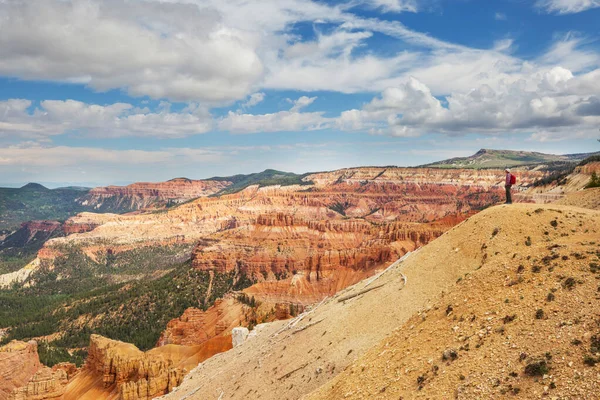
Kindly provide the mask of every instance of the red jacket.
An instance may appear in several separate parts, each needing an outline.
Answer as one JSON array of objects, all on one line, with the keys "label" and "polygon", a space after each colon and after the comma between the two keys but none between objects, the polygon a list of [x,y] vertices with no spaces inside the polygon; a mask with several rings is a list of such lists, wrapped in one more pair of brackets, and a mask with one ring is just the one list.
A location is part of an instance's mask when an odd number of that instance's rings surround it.
[{"label": "red jacket", "polygon": [[507,173],[506,176],[506,180],[505,184],[506,186],[510,186],[512,185],[511,182],[512,175],[511,173]]}]

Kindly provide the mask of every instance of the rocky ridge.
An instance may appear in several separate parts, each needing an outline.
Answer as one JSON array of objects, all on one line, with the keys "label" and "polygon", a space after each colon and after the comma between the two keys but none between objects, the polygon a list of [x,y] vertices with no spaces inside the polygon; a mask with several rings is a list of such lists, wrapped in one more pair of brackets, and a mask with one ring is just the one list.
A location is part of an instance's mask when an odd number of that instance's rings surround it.
[{"label": "rocky ridge", "polygon": [[41,364],[39,358],[37,350],[37,343],[33,341],[27,342],[13,341],[0,348],[0,400],[43,400],[60,399],[64,394],[68,380],[78,372],[74,364],[66,363],[57,364],[52,369]]},{"label": "rocky ridge", "polygon": [[77,200],[78,204],[100,210],[104,208],[137,210],[151,207],[155,208],[167,205],[177,204],[195,198],[209,196],[215,194],[233,184],[227,181],[195,180],[184,178],[177,178],[164,182],[152,183],[148,182],[139,182],[126,186],[116,186],[98,187],[91,189],[88,193]]},{"label": "rocky ridge", "polygon": [[[515,205],[489,208],[470,218],[375,278],[358,283],[328,298],[294,320],[275,322],[263,328],[256,336],[230,351],[211,358],[194,369],[166,399],[208,399],[231,398],[297,399],[303,397],[319,399],[358,398],[453,398],[458,392],[459,398],[514,396],[517,390],[526,398],[536,398],[548,390],[561,398],[568,393],[577,393],[580,398],[593,398],[598,389],[597,367],[585,366],[586,355],[593,358],[598,355],[589,352],[591,337],[598,334],[593,311],[597,285],[588,264],[597,263],[600,216],[597,211],[554,205]],[[550,377],[527,376],[526,366],[549,353]],[[536,318],[540,308],[547,317]],[[548,293],[553,293],[556,298],[548,302]]]},{"label": "rocky ridge", "polygon": [[374,399],[421,398],[440,399],[505,398],[596,399],[600,389],[600,376],[598,366],[600,362],[600,330],[597,312],[600,246],[596,241],[600,236],[600,212],[570,207],[551,206],[540,208],[531,207],[510,209],[511,224],[503,223],[489,214],[465,223],[460,229],[464,235],[479,235],[484,259],[480,268],[464,276],[443,296],[414,315],[345,371],[306,399]]}]

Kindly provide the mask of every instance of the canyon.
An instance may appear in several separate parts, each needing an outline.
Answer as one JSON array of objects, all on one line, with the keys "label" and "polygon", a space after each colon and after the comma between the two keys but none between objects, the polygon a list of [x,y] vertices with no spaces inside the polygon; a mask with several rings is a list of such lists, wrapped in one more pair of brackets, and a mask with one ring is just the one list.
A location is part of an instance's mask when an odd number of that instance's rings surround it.
[{"label": "canyon", "polygon": [[95,210],[137,210],[151,208],[156,208],[178,204],[195,198],[213,195],[230,186],[232,182],[221,180],[193,180],[185,178],[177,178],[164,182],[138,182],[125,186],[111,186],[94,188],[76,201],[83,206],[91,207]]},{"label": "canyon", "polygon": [[[155,348],[144,352],[132,344],[93,335],[89,338],[87,360],[77,373],[44,372],[20,381],[19,398],[95,398],[148,399],[171,392],[197,364],[232,347],[232,330],[240,325],[250,327],[292,317],[382,271],[399,258],[426,245],[476,213],[503,200],[504,172],[497,170],[458,170],[421,168],[365,167],[305,175],[303,184],[266,186],[252,185],[230,194],[209,197],[227,186],[199,189],[205,195],[176,206],[125,214],[79,213],[54,229],[62,235],[48,239],[32,262],[11,276],[10,285],[19,285],[26,290],[62,287],[76,281],[79,285],[101,279],[121,285],[116,290],[124,293],[174,271],[184,274],[171,293],[201,285],[202,289],[195,298],[197,305],[186,308],[163,325],[162,331],[154,340]],[[59,326],[70,334],[92,331],[108,316],[125,312],[122,305],[102,314],[76,314],[76,318],[59,320]],[[545,176],[547,172],[526,168],[517,172],[520,186],[515,196],[519,202],[541,202],[526,186]],[[157,204],[143,198],[156,196],[148,186],[133,196],[135,205]],[[70,272],[75,265],[85,265],[87,275],[77,275]],[[592,166],[576,172],[582,176],[590,174]],[[100,200],[107,192],[103,188],[97,192]],[[45,395],[40,388],[45,385],[48,389]],[[127,198],[129,189],[120,193]],[[176,187],[189,183],[175,182]]]}]

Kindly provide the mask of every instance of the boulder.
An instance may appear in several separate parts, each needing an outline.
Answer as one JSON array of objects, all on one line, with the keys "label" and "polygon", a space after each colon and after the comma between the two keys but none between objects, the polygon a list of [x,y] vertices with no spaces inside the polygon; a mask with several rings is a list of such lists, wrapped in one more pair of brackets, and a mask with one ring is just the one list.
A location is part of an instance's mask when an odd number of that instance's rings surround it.
[{"label": "boulder", "polygon": [[232,329],[232,340],[233,346],[234,348],[239,346],[244,343],[244,342],[247,338],[249,334],[249,332],[248,328],[244,327],[237,327]]}]

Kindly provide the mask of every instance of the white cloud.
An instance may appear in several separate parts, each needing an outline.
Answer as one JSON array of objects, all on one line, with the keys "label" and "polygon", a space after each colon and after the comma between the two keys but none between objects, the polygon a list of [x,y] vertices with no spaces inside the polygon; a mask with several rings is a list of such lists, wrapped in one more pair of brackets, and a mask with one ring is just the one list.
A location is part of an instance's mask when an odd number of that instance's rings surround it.
[{"label": "white cloud", "polygon": [[266,95],[266,94],[262,92],[258,92],[250,95],[247,101],[246,101],[242,104],[242,108],[250,108],[260,103],[265,99]]},{"label": "white cloud", "polygon": [[149,0],[142,5],[122,0],[98,2],[83,0],[33,0],[0,2],[0,75],[20,77],[26,79],[43,79],[85,83],[98,91],[124,87],[131,95],[146,95],[156,98],[167,98],[179,101],[193,101],[222,102],[240,98],[246,95],[263,73],[263,65],[256,51],[255,37],[244,32],[222,24],[220,13],[214,7],[180,3],[167,4]]},{"label": "white cloud", "polygon": [[324,112],[300,112],[301,109],[313,103],[316,97],[311,98],[303,96],[294,101],[290,101],[293,105],[289,111],[280,111],[275,113],[261,114],[260,115],[229,112],[227,116],[223,118],[217,123],[220,130],[227,131],[235,134],[267,132],[296,131],[316,130],[325,129],[333,124],[333,119],[327,118],[323,116]]},{"label": "white cloud", "polygon": [[[428,86],[414,78],[394,88],[387,89],[360,110],[350,110],[343,113],[337,121],[338,127],[345,130],[367,130],[374,134],[386,134],[394,136],[417,136],[424,133],[443,133],[453,135],[471,133],[541,132],[532,138],[547,140],[551,133],[563,138],[566,132],[588,138],[597,134],[597,127],[600,123],[600,101],[595,87],[585,85],[590,80],[589,74],[575,76],[566,68],[557,67],[543,71],[536,71],[528,75],[521,75],[518,81],[506,81],[493,87],[487,84],[482,84],[468,91],[457,91],[446,97],[447,106],[434,96]],[[595,77],[600,70],[589,73]]]},{"label": "white cloud", "polygon": [[569,14],[582,12],[591,9],[600,7],[600,0],[537,0],[536,5],[539,8],[549,13],[565,14]]},{"label": "white cloud", "polygon": [[313,97],[301,96],[301,97],[294,101],[288,100],[293,103],[293,107],[289,110],[292,112],[297,112],[313,103],[317,98],[318,97]]},{"label": "white cloud", "polygon": [[[354,54],[374,32],[380,32],[411,44],[422,46],[452,48],[459,47],[411,30],[398,22],[362,18],[349,12],[354,3],[343,3],[333,6],[310,0],[146,0],[142,6],[126,0],[106,0],[102,2],[87,0],[16,0],[0,3],[0,75],[29,79],[38,79],[82,83],[101,91],[122,87],[131,95],[210,104],[222,104],[242,99],[264,87],[280,89],[359,91],[373,88],[373,84],[395,75],[402,64],[418,55],[405,53],[387,57],[370,54],[358,55]],[[292,33],[293,24],[304,21],[333,23],[340,27],[332,34],[318,34],[318,40],[307,42]],[[412,9],[417,3],[411,0],[372,0],[390,10]]]},{"label": "white cloud", "polygon": [[212,129],[212,118],[206,109],[193,104],[180,112],[170,112],[168,106],[163,105],[158,112],[151,112],[146,109],[136,109],[131,104],[121,103],[106,105],[89,104],[73,100],[46,100],[41,102],[39,106],[31,112],[27,111],[32,105],[31,101],[22,99],[11,99],[4,101],[0,101],[0,137],[17,137],[37,139],[76,131],[80,136],[109,137],[134,136],[171,138],[180,137],[204,133]]},{"label": "white cloud", "polygon": [[507,15],[504,13],[500,12],[496,12],[494,18],[499,21],[506,21],[507,19]]},{"label": "white cloud", "polygon": [[403,12],[412,12],[414,13],[418,11],[418,5],[416,0],[370,0],[370,2],[373,7],[380,8],[385,12],[394,12],[398,13]]},{"label": "white cloud", "polygon": [[219,152],[203,149],[169,149],[152,151],[134,150],[120,150],[96,148],[59,146],[53,147],[29,146],[18,146],[14,147],[0,148],[0,166],[52,167],[71,166],[77,165],[81,166],[95,164],[108,164],[131,165],[145,164],[166,163],[183,158],[200,162],[214,162],[220,160],[223,154]]}]

